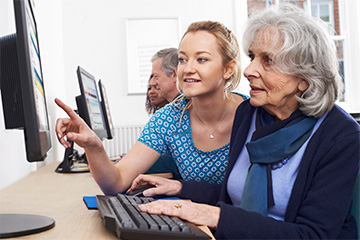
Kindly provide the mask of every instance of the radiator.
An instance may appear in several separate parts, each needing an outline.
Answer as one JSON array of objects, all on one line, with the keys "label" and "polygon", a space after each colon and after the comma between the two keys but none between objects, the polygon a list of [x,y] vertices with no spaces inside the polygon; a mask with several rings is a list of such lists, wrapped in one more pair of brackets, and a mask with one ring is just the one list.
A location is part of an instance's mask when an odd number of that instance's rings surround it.
[{"label": "radiator", "polygon": [[114,136],[112,140],[105,139],[103,142],[104,147],[107,153],[110,158],[117,158],[128,152],[129,150],[134,144],[137,140],[140,135],[144,125],[123,125],[121,126],[115,126],[114,129]]}]

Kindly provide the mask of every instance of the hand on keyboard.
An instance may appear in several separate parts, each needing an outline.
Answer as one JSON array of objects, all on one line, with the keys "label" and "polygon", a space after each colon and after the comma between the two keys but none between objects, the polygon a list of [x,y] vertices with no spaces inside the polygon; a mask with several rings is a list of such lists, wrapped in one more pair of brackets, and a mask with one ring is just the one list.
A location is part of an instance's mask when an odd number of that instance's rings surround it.
[{"label": "hand on keyboard", "polygon": [[142,205],[139,205],[139,209],[143,212],[146,212],[150,214],[162,214],[170,216],[175,216],[198,225],[204,225],[210,227],[208,228],[216,229],[220,215],[220,209],[221,208],[204,204],[200,204],[189,201],[183,200],[160,200]]},{"label": "hand on keyboard", "polygon": [[134,180],[128,192],[134,191],[134,190],[146,185],[151,185],[155,186],[155,187],[145,190],[142,194],[146,197],[151,197],[157,195],[175,196],[179,194],[180,193],[182,188],[182,184],[180,181],[172,180],[156,176],[146,175],[141,174]]},{"label": "hand on keyboard", "polygon": [[209,239],[210,237],[193,224],[182,220],[177,217],[160,214],[151,214],[139,211],[139,205],[155,201],[155,199],[143,197],[129,196],[119,194],[115,197],[105,196],[97,196],[98,209],[103,220],[104,225],[111,230],[114,230],[119,238],[124,239],[182,239],[186,240],[193,239]]},{"label": "hand on keyboard", "polygon": [[131,196],[144,196],[143,193],[145,191],[150,188],[156,188],[154,187],[156,186],[152,185],[147,184],[147,185],[136,187],[136,189],[129,189],[126,193],[126,195]]}]

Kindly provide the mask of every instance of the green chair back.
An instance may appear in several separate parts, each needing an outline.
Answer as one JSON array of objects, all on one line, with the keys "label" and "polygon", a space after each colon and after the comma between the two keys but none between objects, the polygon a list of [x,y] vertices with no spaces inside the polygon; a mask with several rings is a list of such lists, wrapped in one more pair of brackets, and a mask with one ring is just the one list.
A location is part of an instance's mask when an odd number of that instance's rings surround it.
[{"label": "green chair back", "polygon": [[358,235],[358,240],[360,240],[360,172],[359,174],[356,183],[353,196],[353,200],[351,212],[352,214],[355,218],[357,223]]}]

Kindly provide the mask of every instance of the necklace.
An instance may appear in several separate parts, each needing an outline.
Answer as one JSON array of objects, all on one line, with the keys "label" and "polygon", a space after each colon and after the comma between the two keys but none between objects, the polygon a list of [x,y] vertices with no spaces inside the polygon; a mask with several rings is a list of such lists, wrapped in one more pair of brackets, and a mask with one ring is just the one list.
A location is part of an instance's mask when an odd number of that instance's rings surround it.
[{"label": "necklace", "polygon": [[195,118],[202,126],[210,135],[210,137],[209,135],[210,139],[214,139],[214,135],[213,135],[225,117],[226,114],[228,110],[228,107],[227,107],[222,117],[218,123],[217,124],[214,130],[211,133],[205,126],[205,125],[198,117],[195,113],[194,111],[193,114]]},{"label": "necklace", "polygon": [[278,169],[282,167],[286,164],[287,164],[291,157],[290,155],[289,157],[287,157],[280,161],[272,164],[271,166],[272,170]]}]

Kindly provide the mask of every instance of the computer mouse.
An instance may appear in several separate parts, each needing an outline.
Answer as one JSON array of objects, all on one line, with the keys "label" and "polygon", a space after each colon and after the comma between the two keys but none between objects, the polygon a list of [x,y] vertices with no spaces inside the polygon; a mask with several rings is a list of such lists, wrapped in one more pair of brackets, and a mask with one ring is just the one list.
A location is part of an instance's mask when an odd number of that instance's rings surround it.
[{"label": "computer mouse", "polygon": [[144,191],[150,188],[154,188],[156,186],[152,185],[148,184],[150,185],[145,185],[131,191],[127,193],[126,194],[126,195],[131,196],[138,196],[142,195],[143,191]]}]

